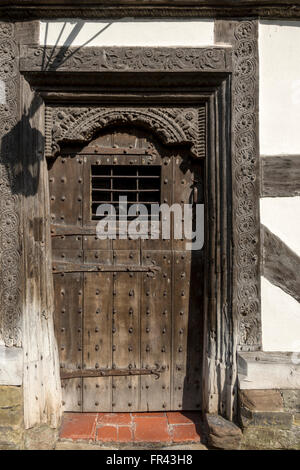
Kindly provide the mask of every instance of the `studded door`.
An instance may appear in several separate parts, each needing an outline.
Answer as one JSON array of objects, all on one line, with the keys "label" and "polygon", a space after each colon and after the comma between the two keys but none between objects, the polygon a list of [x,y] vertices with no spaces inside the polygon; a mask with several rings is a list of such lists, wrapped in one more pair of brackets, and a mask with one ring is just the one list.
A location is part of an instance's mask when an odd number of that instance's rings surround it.
[{"label": "studded door", "polygon": [[186,251],[186,240],[174,238],[172,228],[170,237],[163,238],[160,218],[156,239],[112,239],[100,240],[96,234],[98,204],[111,202],[115,207],[119,196],[125,195],[129,203],[144,203],[149,209],[153,203],[180,204],[202,202],[202,165],[191,158],[187,150],[161,147],[152,137],[141,131],[126,129],[117,129],[100,136],[83,149],[69,148],[49,164],[53,272],[55,291],[55,329],[59,347],[64,409],[68,411],[123,411],[198,410],[201,406],[201,382],[203,299],[203,251]]}]

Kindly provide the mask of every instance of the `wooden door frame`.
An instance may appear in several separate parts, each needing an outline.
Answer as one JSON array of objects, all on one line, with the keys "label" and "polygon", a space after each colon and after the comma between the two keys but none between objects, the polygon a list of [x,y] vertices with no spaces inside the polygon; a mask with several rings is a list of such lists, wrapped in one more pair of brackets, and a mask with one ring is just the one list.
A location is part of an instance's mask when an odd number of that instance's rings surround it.
[{"label": "wooden door frame", "polygon": [[[257,72],[257,20],[232,21],[228,39],[233,47],[185,48],[45,48],[39,46],[22,46],[20,64],[22,79],[23,100],[28,101],[28,82],[35,91],[30,100],[40,99],[38,114],[35,124],[41,134],[45,136],[45,155],[49,156],[59,149],[60,142],[76,140],[74,120],[82,119],[80,140],[88,142],[96,131],[114,122],[135,122],[153,131],[161,140],[170,145],[174,144],[189,145],[196,158],[204,158],[204,150],[196,139],[203,130],[200,118],[197,126],[187,115],[183,123],[171,109],[187,108],[199,115],[199,106],[205,104],[207,138],[206,163],[206,256],[205,317],[203,411],[223,414],[231,419],[236,410],[236,395],[237,379],[236,354],[238,350],[257,350],[261,348],[260,292],[259,265],[260,256],[259,221],[259,196]],[[141,108],[140,97],[147,109],[143,116],[136,118],[134,112]],[[50,230],[46,206],[42,222],[45,231]],[[106,117],[103,110],[106,106],[113,107],[114,116]],[[159,109],[160,121],[155,124],[152,109]],[[98,128],[85,123],[95,120],[93,113],[97,114]],[[221,21],[218,30],[224,31]],[[46,258],[50,256],[48,245]],[[44,191],[49,191],[45,182]],[[49,263],[43,269],[49,269]]]}]

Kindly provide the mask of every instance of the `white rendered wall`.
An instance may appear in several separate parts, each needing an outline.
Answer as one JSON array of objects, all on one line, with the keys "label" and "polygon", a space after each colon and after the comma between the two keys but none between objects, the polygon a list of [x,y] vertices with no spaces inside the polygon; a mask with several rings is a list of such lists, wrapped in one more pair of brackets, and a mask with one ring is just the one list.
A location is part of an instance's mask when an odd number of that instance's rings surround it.
[{"label": "white rendered wall", "polygon": [[263,277],[262,278],[261,288],[262,300],[262,339],[264,351],[300,351],[300,304],[291,296],[286,293]]},{"label": "white rendered wall", "polygon": [[[299,128],[300,118],[300,21],[267,21],[260,21],[259,30],[259,75],[260,81],[259,104],[260,153],[267,156],[274,155],[300,155],[300,132]],[[292,297],[262,277],[261,289],[262,305],[262,325],[263,351],[300,351],[300,304]],[[262,198],[260,204],[261,222],[300,257],[300,197],[283,198]]]},{"label": "white rendered wall", "polygon": [[[300,351],[300,303],[281,289],[271,283],[262,276],[261,281],[262,336],[263,342],[263,351]],[[277,236],[300,257],[300,197],[279,197],[277,198],[262,198],[260,202],[261,223]]]},{"label": "white rendered wall", "polygon": [[[259,30],[259,67],[260,85],[259,108],[260,145],[260,154],[265,156],[280,155],[300,155],[300,21],[273,21],[266,20],[260,21]],[[263,277],[261,284],[262,308],[262,325],[263,351],[300,351],[300,304],[291,296],[272,284]],[[260,206],[261,212],[261,222],[300,257],[300,197],[262,198]]]},{"label": "white rendered wall", "polygon": [[134,19],[95,21],[69,20],[48,21],[40,21],[40,44],[44,45],[73,46],[188,46],[205,46],[214,44],[214,21],[202,19],[198,20],[161,20],[134,20]]},{"label": "white rendered wall", "polygon": [[269,155],[300,154],[300,133],[299,129],[300,111],[300,21],[266,21],[260,21],[259,30],[259,48],[260,104],[260,114],[259,118],[260,126],[260,155]]},{"label": "white rendered wall", "polygon": [[267,227],[272,232],[276,235],[290,248],[300,257],[300,197],[279,197],[277,198],[262,198],[260,201],[261,223]]}]

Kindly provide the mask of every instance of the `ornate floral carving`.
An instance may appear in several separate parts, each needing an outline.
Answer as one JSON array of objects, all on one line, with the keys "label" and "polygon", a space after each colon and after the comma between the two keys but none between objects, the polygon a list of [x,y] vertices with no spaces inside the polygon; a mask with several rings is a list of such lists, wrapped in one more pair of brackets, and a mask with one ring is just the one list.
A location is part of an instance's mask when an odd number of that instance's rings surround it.
[{"label": "ornate floral carving", "polygon": [[258,206],[259,202],[258,159],[257,114],[257,95],[255,91],[257,87],[257,21],[239,21],[234,31],[234,63],[233,86],[233,127],[234,131],[233,154],[233,199],[235,219],[235,254],[234,263],[236,271],[236,312],[240,327],[239,341],[240,349],[258,349],[261,345],[260,295],[259,280],[259,227]]},{"label": "ornate floral carving", "polygon": [[70,69],[83,71],[124,71],[128,70],[135,71],[178,71],[182,70],[186,71],[190,70],[211,71],[224,71],[229,70],[231,61],[231,53],[224,48],[216,47],[187,49],[183,48],[97,48],[86,47],[82,48],[66,47],[29,47],[22,48],[21,70],[42,71],[70,71]]},{"label": "ornate floral carving", "polygon": [[[66,142],[87,142],[91,140],[97,131],[114,124],[130,124],[142,126],[147,128],[154,132],[165,144],[189,144],[193,155],[199,157],[205,157],[205,136],[206,116],[204,107],[197,108],[146,108],[142,107],[122,108],[113,109],[109,107],[105,108],[91,107],[71,107],[67,108],[52,108],[52,119],[48,116],[51,112],[51,108],[47,108],[46,120],[47,124],[46,135],[46,148],[48,151],[52,148],[51,154],[55,155],[59,152],[61,143]],[[52,136],[49,130],[49,125],[52,130]]]},{"label": "ornate floral carving", "polygon": [[20,252],[18,198],[14,194],[13,182],[10,177],[9,162],[13,160],[17,150],[17,142],[12,136],[12,131],[18,120],[17,111],[17,87],[16,78],[18,73],[17,46],[14,40],[14,25],[3,21],[0,25],[0,78],[4,83],[4,92],[5,100],[0,106],[0,146],[1,150],[0,159],[0,310],[0,340],[7,346],[21,346],[20,281],[21,265]]}]

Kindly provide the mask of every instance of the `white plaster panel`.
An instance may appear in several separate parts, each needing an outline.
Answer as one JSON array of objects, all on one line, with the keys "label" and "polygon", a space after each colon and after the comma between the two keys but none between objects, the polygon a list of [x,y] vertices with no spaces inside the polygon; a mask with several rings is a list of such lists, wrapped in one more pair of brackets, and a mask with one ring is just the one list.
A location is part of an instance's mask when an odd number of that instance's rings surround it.
[{"label": "white plaster panel", "polygon": [[121,20],[89,21],[65,19],[56,21],[40,21],[40,44],[44,45],[73,46],[186,46],[202,46],[214,44],[214,21],[202,19],[198,20],[166,20],[139,20],[127,19]]},{"label": "white plaster panel", "polygon": [[20,348],[10,348],[0,345],[0,385],[12,385],[17,386],[22,385],[23,363],[23,350]]},{"label": "white plaster panel", "polygon": [[264,225],[276,235],[290,248],[297,254],[300,256],[300,196],[295,197],[262,198],[261,198],[260,203],[261,223]]},{"label": "white plaster panel", "polygon": [[260,22],[259,28],[260,96],[260,154],[268,155],[300,154],[300,134],[299,130],[300,112],[300,59],[299,55],[300,33],[300,21],[271,21],[265,20]]},{"label": "white plaster panel", "polygon": [[[279,287],[275,286],[262,276],[261,281],[262,335],[263,351],[279,351],[300,352],[300,304],[291,296],[282,291]],[[295,358],[295,362],[300,363],[300,353]]]}]

